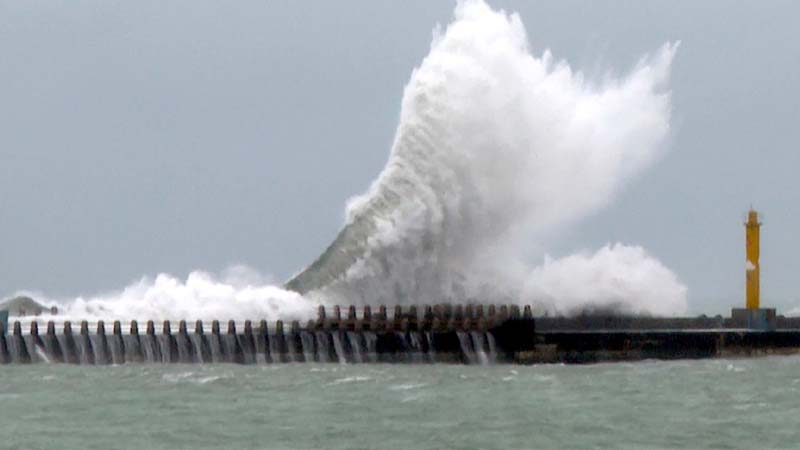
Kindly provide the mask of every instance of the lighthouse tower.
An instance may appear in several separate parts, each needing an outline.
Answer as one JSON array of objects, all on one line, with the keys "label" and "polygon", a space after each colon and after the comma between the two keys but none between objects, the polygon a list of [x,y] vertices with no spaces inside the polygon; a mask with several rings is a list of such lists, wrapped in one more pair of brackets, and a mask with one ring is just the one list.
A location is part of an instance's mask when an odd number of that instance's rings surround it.
[{"label": "lighthouse tower", "polygon": [[732,313],[732,319],[737,326],[750,329],[767,330],[774,330],[776,323],[776,310],[772,308],[761,308],[760,301],[760,224],[757,211],[750,209],[745,224],[746,262],[745,271],[746,275],[745,308],[733,308]]},{"label": "lighthouse tower", "polygon": [[746,308],[750,310],[756,310],[760,308],[760,270],[759,266],[760,248],[760,228],[761,224],[758,220],[758,213],[751,209],[748,213],[748,219],[745,224],[746,230]]}]

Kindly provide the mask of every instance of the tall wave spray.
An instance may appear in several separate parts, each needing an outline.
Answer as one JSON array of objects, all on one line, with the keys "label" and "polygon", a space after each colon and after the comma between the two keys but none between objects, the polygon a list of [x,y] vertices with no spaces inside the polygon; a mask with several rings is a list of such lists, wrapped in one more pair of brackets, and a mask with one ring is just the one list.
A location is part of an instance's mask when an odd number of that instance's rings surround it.
[{"label": "tall wave spray", "polygon": [[[586,304],[617,305],[639,312],[670,314],[686,309],[686,290],[669,270],[638,247],[611,245],[593,255],[580,255],[532,269],[523,264],[524,256],[543,255],[545,240],[556,238],[556,231],[608,204],[624,183],[653,163],[658,157],[669,130],[670,98],[666,85],[676,45],[665,44],[654,56],[644,56],[628,75],[592,84],[565,63],[554,61],[549,51],[539,57],[531,54],[525,28],[518,15],[493,10],[481,0],[459,2],[453,22],[443,31],[435,30],[430,53],[414,71],[404,93],[399,124],[388,163],[366,194],[349,200],[346,223],[334,242],[313,264],[289,281],[286,288],[328,301],[404,303],[478,299],[482,301],[529,300],[559,311]],[[585,275],[574,281],[611,286],[607,289],[571,286],[566,293],[558,280],[573,268]]]},{"label": "tall wave spray", "polygon": [[[465,302],[469,301],[530,303],[542,310],[565,313],[584,308],[622,308],[633,312],[668,315],[686,312],[686,290],[673,273],[639,247],[615,244],[557,259],[546,256],[546,244],[558,238],[559,230],[607,205],[626,182],[656,161],[669,131],[670,99],[666,86],[675,45],[665,45],[653,56],[644,56],[628,75],[591,83],[564,62],[554,61],[549,52],[532,56],[524,27],[518,15],[494,11],[480,0],[459,2],[453,22],[443,31],[436,29],[429,54],[411,76],[403,96],[400,120],[387,166],[365,194],[349,200],[346,224],[332,244],[313,264],[292,279],[283,290],[245,268],[236,268],[220,275],[194,271],[184,280],[165,274],[139,280],[121,291],[85,298],[51,302],[34,293],[36,299],[60,306],[63,316],[77,318],[204,319],[301,318],[312,315],[316,304]],[[526,261],[544,261],[537,267]]]}]

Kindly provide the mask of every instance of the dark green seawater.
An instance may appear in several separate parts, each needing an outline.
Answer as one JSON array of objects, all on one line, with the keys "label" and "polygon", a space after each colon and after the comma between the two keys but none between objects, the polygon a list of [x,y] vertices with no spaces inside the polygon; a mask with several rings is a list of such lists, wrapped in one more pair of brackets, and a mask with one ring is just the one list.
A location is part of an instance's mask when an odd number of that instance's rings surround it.
[{"label": "dark green seawater", "polygon": [[305,364],[265,366],[149,366],[87,367],[58,365],[0,366],[0,445],[4,448],[35,449],[132,448],[140,449],[263,448],[300,449],[333,448],[495,449],[518,448],[675,448],[800,448],[800,357],[779,357],[762,359],[649,362],[579,366],[546,365],[538,366],[363,365]]}]

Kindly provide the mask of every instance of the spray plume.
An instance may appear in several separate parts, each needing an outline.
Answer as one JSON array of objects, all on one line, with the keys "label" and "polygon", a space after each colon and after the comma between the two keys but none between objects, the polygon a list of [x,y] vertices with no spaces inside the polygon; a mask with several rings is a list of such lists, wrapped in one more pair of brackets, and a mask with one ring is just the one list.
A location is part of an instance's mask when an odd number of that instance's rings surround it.
[{"label": "spray plume", "polygon": [[[524,255],[543,251],[545,239],[552,239],[560,229],[608,204],[625,183],[657,160],[669,130],[670,96],[665,89],[676,45],[665,45],[653,56],[644,56],[627,76],[592,85],[564,62],[555,62],[548,51],[538,58],[530,53],[526,32],[518,15],[493,10],[481,1],[464,1],[456,7],[454,20],[443,33],[436,31],[429,54],[412,74],[403,96],[400,121],[388,163],[366,194],[349,200],[347,222],[333,244],[311,266],[291,280],[287,287],[320,298],[395,303],[478,300],[485,301],[518,301],[537,289],[524,289],[528,275],[537,280],[552,262],[530,274],[521,261]],[[640,302],[634,309],[673,314],[685,308],[685,290],[665,268],[651,274],[674,295],[666,304],[647,308],[651,295],[634,300],[618,289],[612,299],[595,299],[589,286],[584,287],[586,301]],[[624,252],[618,257],[585,259],[584,264],[626,263],[614,272],[617,283],[627,283],[626,267],[664,268],[644,252],[613,245],[605,253]],[[557,267],[568,266],[573,259],[567,259]]]},{"label": "spray plume", "polygon": [[[626,183],[657,160],[669,131],[670,96],[666,86],[676,45],[666,44],[652,56],[644,56],[627,75],[592,84],[563,61],[555,61],[548,50],[540,56],[532,55],[520,16],[493,10],[481,0],[458,2],[453,20],[444,31],[436,27],[430,52],[413,72],[403,94],[400,119],[387,165],[365,194],[348,201],[345,224],[335,241],[314,263],[291,279],[284,289],[274,286],[236,283],[196,271],[184,282],[163,274],[152,280],[145,279],[113,295],[74,301],[66,309],[69,314],[161,318],[188,317],[201,318],[308,315],[314,303],[389,304],[480,301],[533,303],[552,312],[567,312],[582,305],[622,305],[631,312],[667,315],[685,312],[686,290],[671,272],[639,247],[609,245],[594,254],[582,253],[554,261],[545,255],[545,242],[557,238],[559,230],[605,207]],[[544,258],[543,266],[532,268],[523,261]]]}]

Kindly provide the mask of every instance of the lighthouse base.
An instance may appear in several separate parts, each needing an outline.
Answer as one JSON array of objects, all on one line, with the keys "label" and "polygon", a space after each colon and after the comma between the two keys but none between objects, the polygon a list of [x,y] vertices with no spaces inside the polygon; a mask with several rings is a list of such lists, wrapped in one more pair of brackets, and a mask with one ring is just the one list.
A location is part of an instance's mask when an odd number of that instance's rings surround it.
[{"label": "lighthouse base", "polygon": [[755,309],[741,308],[732,308],[732,321],[734,326],[744,328],[756,330],[771,331],[776,329],[776,308],[759,308]]}]

